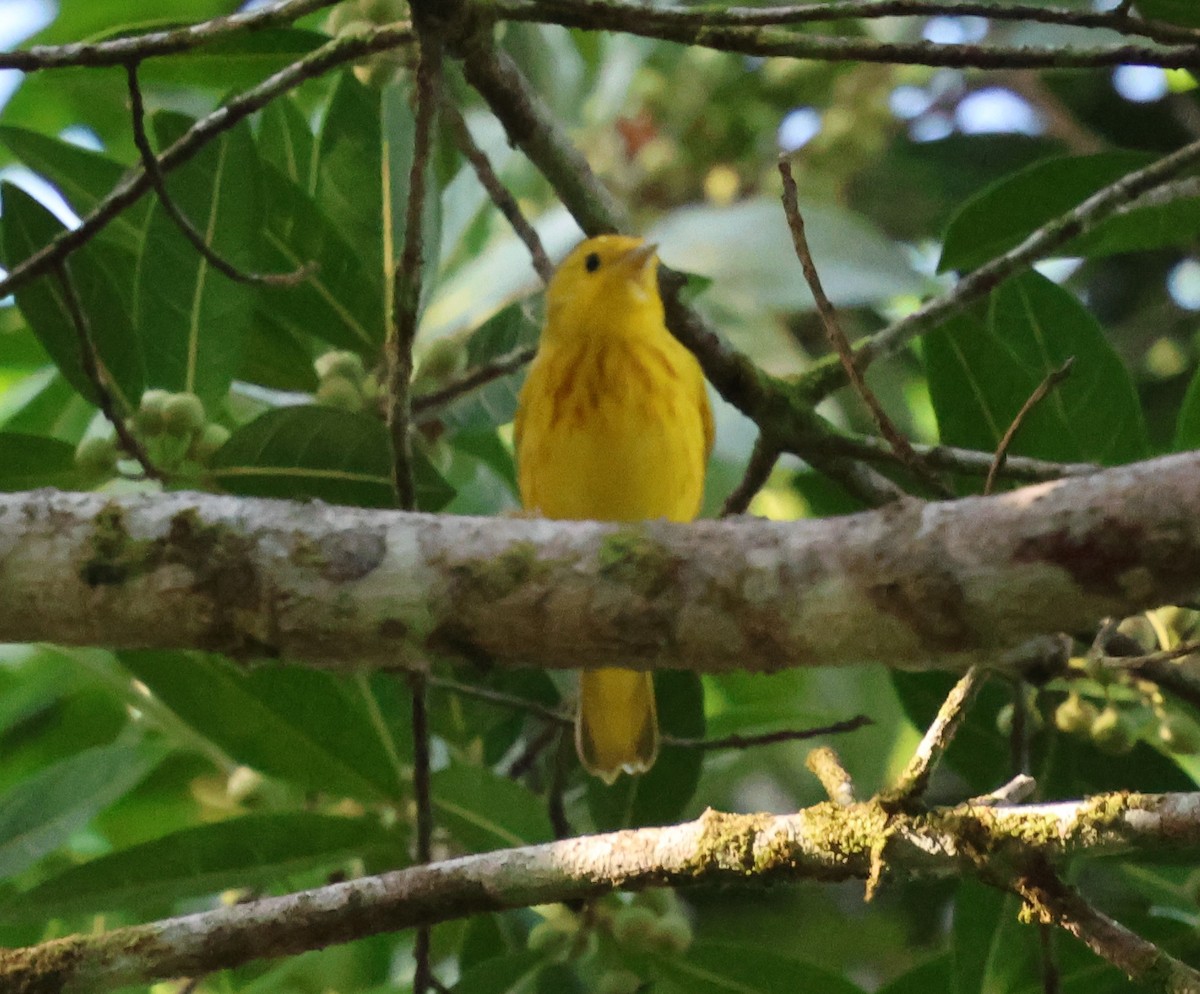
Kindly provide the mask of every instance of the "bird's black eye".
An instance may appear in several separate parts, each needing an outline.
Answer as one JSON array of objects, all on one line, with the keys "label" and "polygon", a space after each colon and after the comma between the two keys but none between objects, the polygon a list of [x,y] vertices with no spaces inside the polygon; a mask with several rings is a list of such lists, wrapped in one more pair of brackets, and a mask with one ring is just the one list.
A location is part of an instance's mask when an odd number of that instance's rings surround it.
[{"label": "bird's black eye", "polygon": [[595,272],[600,266],[600,258],[598,254],[594,252],[587,254],[585,261],[585,268],[588,273]]}]

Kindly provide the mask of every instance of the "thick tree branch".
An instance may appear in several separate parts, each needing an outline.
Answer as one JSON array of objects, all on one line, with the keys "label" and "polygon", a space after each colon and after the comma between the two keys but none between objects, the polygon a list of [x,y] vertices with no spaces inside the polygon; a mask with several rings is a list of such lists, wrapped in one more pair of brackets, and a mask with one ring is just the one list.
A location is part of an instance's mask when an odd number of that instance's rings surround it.
[{"label": "thick tree branch", "polygon": [[[595,897],[618,889],[722,883],[739,884],[808,879],[831,881],[868,877],[883,850],[888,877],[986,872],[993,860],[1015,863],[1149,851],[1193,857],[1200,853],[1200,794],[1145,795],[1122,792],[1083,800],[1025,806],[958,805],[912,815],[888,812],[876,802],[840,804],[828,801],[790,815],[728,815],[709,810],[697,821],[671,827],[639,829],[469,856],[96,935],[77,935],[25,949],[0,950],[0,989],[95,993],[122,985],[231,967],[258,958],[279,957],[384,932],[432,924],[487,911]],[[1049,908],[1058,897],[1028,880],[1029,899]]]},{"label": "thick tree branch", "polygon": [[183,493],[118,497],[45,491],[0,496],[0,640],[119,647],[190,648],[340,667],[418,665],[428,651],[487,659],[504,665],[678,667],[710,672],[878,662],[963,668],[980,660],[1000,668],[1017,663],[1005,654],[1039,635],[1093,629],[1101,619],[1190,598],[1200,583],[1200,454],[1191,452],[985,498],[936,503],[905,501],[876,513],[785,523],[755,520],[625,524],[435,516]]}]

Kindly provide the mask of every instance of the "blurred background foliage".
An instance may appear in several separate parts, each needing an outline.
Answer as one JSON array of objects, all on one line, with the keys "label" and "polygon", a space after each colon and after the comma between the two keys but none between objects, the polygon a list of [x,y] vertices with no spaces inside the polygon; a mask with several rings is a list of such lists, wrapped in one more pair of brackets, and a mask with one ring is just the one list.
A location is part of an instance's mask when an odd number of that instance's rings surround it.
[{"label": "blurred background foliage", "polygon": [[[497,35],[668,263],[703,277],[697,304],[734,344],[777,375],[800,374],[827,351],[778,206],[777,154],[791,152],[814,254],[826,288],[854,336],[875,330],[1121,174],[1200,135],[1200,107],[1191,75],[1142,67],[1066,72],[981,72],[751,58],[622,36],[510,23]],[[384,226],[383,191],[403,202],[412,122],[406,52],[312,81],[225,135],[168,180],[178,204],[229,260],[271,273],[318,260],[319,273],[297,289],[238,286],[211,271],[146,197],[71,260],[71,274],[129,422],[173,486],[381,507],[393,503],[379,383],[390,286],[384,263],[403,234],[401,210]],[[288,667],[239,668],[220,658],[21,646],[0,649],[0,945],[18,945],[405,865],[410,858],[410,722],[405,685],[386,673],[349,679]],[[437,974],[457,991],[757,991],[1018,992],[1042,990],[1041,942],[1034,927],[1017,924],[1013,900],[971,881],[892,883],[868,906],[858,885],[696,890],[606,899],[585,912],[543,907],[440,926],[433,935]],[[1074,376],[1028,423],[1013,451],[1059,460],[1127,461],[1200,442],[1200,389],[1189,389],[1198,353],[1200,199],[1134,211],[871,371],[871,383],[911,438],[989,450],[1044,373],[1074,355]],[[577,832],[674,821],[713,808],[786,812],[821,798],[803,763],[808,743],[708,752],[669,746],[649,776],[607,789],[579,772],[569,742],[541,717],[472,697],[472,685],[553,707],[570,702],[570,683],[544,673],[492,671],[438,660],[433,690],[437,853],[480,851]],[[1194,714],[1156,689],[1090,669],[1023,690],[992,682],[933,783],[933,802],[987,792],[1010,778],[1013,707],[1025,720],[1042,797],[1067,799],[1103,789],[1194,790],[1199,769]],[[0,257],[10,267],[90,210],[136,159],[121,69],[0,74]],[[440,137],[426,226],[433,270],[418,341],[417,396],[536,339],[541,298],[529,259],[445,134]],[[864,713],[875,723],[834,743],[864,796],[896,774],[949,687],[951,678],[864,668],[757,676],[660,675],[661,718],[668,733],[693,738],[818,725]],[[0,490],[53,486],[125,492],[149,487],[117,452],[81,367],[59,287],[43,278],[0,305]],[[151,136],[160,149],[225,99],[340,33],[405,15],[393,0],[353,0],[302,22],[145,64]],[[516,507],[510,428],[521,372],[420,416],[417,473],[421,508],[455,514],[501,514]],[[404,991],[411,977],[411,936],[386,936],[199,980],[203,993]],[[93,39],[235,11],[227,0],[0,0],[0,34],[8,45]],[[1076,878],[1108,911],[1180,956],[1196,951],[1198,881],[1188,867],[1111,861],[1078,868]],[[580,231],[450,65],[445,83],[476,138],[556,258]],[[1081,45],[1095,37],[1077,29],[1005,25],[974,16],[840,24],[885,39]],[[785,520],[854,510],[853,501],[796,462],[781,462],[751,512]],[[711,516],[741,475],[756,431],[715,396],[719,426],[705,509]],[[1074,943],[1055,940],[1062,991],[1118,992],[1127,982]],[[1148,649],[1189,635],[1194,615],[1170,610],[1125,625]],[[867,432],[870,417],[845,393],[821,406],[837,425]]]}]

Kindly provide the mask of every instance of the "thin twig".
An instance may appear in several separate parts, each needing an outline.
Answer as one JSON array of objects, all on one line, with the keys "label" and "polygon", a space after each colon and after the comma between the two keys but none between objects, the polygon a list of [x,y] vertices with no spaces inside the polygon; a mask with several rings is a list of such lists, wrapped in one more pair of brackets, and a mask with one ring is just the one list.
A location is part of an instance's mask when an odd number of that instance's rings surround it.
[{"label": "thin twig", "polygon": [[965,717],[971,703],[986,679],[986,673],[977,666],[973,666],[954,686],[941,706],[935,719],[926,732],[909,762],[894,786],[880,793],[879,802],[889,809],[900,809],[919,798],[926,788],[932,774]]},{"label": "thin twig", "polygon": [[417,331],[423,282],[424,250],[423,227],[427,181],[435,117],[437,113],[441,55],[439,38],[431,33],[422,33],[416,80],[417,97],[403,249],[393,277],[393,316],[388,350],[389,360],[388,422],[394,453],[394,485],[399,506],[405,510],[414,510],[416,505],[411,453],[411,382],[413,367],[413,346]]},{"label": "thin twig", "polygon": [[[701,5],[684,8],[640,8],[641,19],[660,22],[728,27],[787,26],[843,20],[895,17],[974,16],[996,21],[1043,23],[1112,31],[1131,36],[1140,36],[1163,42],[1195,43],[1200,40],[1200,31],[1159,21],[1133,19],[1126,16],[1128,8],[1107,13],[1019,4],[1000,5],[986,2],[943,2],[935,0],[835,0],[835,2],[759,7],[722,7]],[[541,19],[553,20],[556,12],[569,11],[578,17],[587,17],[597,5],[584,0],[539,0],[534,4],[519,1],[498,4],[498,12],[508,19],[530,20]]]},{"label": "thin twig", "polygon": [[547,748],[556,741],[565,724],[555,720],[545,724],[539,733],[529,740],[522,751],[515,759],[506,772],[506,776],[514,780],[522,778],[533,766]]},{"label": "thin twig", "polygon": [[1153,652],[1138,656],[1112,656],[1104,655],[1100,658],[1105,664],[1121,668],[1134,668],[1165,663],[1191,655],[1200,653],[1200,639],[1195,639],[1182,642],[1172,648]]},{"label": "thin twig", "polygon": [[1072,355],[1059,368],[1049,372],[1027,399],[1009,425],[998,445],[987,474],[983,491],[984,495],[991,494],[998,475],[1003,468],[1010,447],[1017,433],[1029,415],[1048,394],[1069,377],[1076,359]]},{"label": "thin twig", "polygon": [[1060,994],[1061,986],[1061,981],[1055,946],[1055,931],[1048,923],[1038,923],[1043,994]]},{"label": "thin twig", "polygon": [[[410,43],[414,37],[408,24],[392,24],[359,34],[344,35],[315,50],[199,120],[156,159],[163,175],[187,162],[213,139],[284,93],[336,67],[370,54]],[[0,281],[0,297],[6,296],[51,269],[70,254],[89,242],[120,214],[153,188],[145,168],[139,166],[126,175],[102,201],[74,228],[65,230],[21,262],[11,267],[6,277]]]},{"label": "thin twig", "polygon": [[756,441],[742,479],[737,486],[729,495],[723,505],[719,516],[723,518],[745,513],[754,497],[766,483],[779,459],[780,453],[778,447],[768,440],[766,435],[760,432]]},{"label": "thin twig", "polygon": [[139,464],[147,478],[165,483],[166,476],[152,461],[140,441],[127,426],[110,389],[90,329],[90,325],[67,269],[67,264],[64,260],[55,268],[55,275],[62,291],[66,308],[76,331],[81,368],[94,391],[97,405],[112,426],[121,445],[127,454]]},{"label": "thin twig", "polygon": [[851,384],[871,413],[878,428],[904,466],[941,496],[952,497],[952,491],[921,461],[908,440],[894,424],[856,366],[851,345],[840,325],[835,308],[825,293],[806,237],[805,226],[798,202],[798,191],[788,159],[781,157],[778,162],[778,170],[783,183],[782,201],[794,248],[826,333],[827,339],[839,358]]},{"label": "thin twig", "polygon": [[290,273],[278,274],[265,274],[245,272],[217,252],[197,229],[171,196],[146,130],[144,98],[138,77],[138,62],[131,61],[126,66],[128,88],[130,99],[133,137],[144,170],[157,194],[161,206],[180,232],[199,254],[216,270],[235,282],[258,285],[281,286],[295,286],[309,277],[315,269],[316,263],[310,262]]},{"label": "thin twig", "polygon": [[[431,791],[431,757],[426,678],[422,673],[411,673],[409,679],[411,694],[411,711],[413,754],[413,787],[416,816],[415,863],[426,864],[432,860],[433,815]],[[414,957],[416,968],[413,983],[414,994],[425,994],[429,987],[432,975],[431,954],[431,934],[429,926],[421,926],[417,930],[414,940]]]},{"label": "thin twig", "polygon": [[430,687],[466,696],[505,708],[519,710],[553,723],[572,725],[574,720],[571,715],[526,698],[485,687],[478,686],[431,674],[426,678]]},{"label": "thin twig", "polygon": [[[1076,476],[1090,475],[1103,469],[1100,465],[1091,463],[1062,463],[1020,456],[1009,456],[1000,472],[1001,476],[1022,482],[1041,482]],[[914,451],[931,467],[974,476],[987,475],[994,461],[994,453],[971,450],[942,445],[927,445],[912,443]],[[830,450],[869,462],[886,461],[900,462],[886,441],[875,436],[839,432],[825,443]]]},{"label": "thin twig", "polygon": [[529,251],[535,270],[544,282],[549,282],[555,268],[546,253],[537,232],[524,216],[515,198],[499,179],[486,155],[475,141],[462,114],[450,100],[443,100],[442,117],[455,144],[471,165],[479,181],[491,200]]},{"label": "thin twig", "polygon": [[1043,858],[1034,862],[1034,867],[1013,882],[1014,890],[1024,899],[1026,916],[1046,925],[1056,925],[1073,935],[1099,956],[1121,970],[1134,981],[1166,994],[1200,991],[1200,973],[1093,907],[1076,889],[1064,883]]},{"label": "thin twig", "polygon": [[806,766],[819,780],[831,801],[840,806],[846,807],[856,802],[852,779],[842,764],[836,752],[827,746],[811,750],[806,759]]},{"label": "thin twig", "polygon": [[284,0],[264,5],[256,10],[224,16],[172,30],[151,32],[95,43],[74,42],[56,46],[33,46],[27,49],[0,53],[0,69],[16,69],[27,72],[75,66],[98,67],[122,65],[132,59],[143,60],[150,57],[176,54],[208,44],[224,35],[258,30],[280,24],[289,24],[310,13],[334,5],[340,0]]},{"label": "thin twig", "polygon": [[488,10],[500,19],[531,20],[591,31],[620,31],[634,35],[747,55],[844,62],[852,61],[936,67],[992,69],[1052,69],[1109,67],[1129,63],[1172,68],[1193,68],[1200,59],[1200,48],[1193,37],[1183,44],[1165,46],[1122,44],[1070,48],[1043,46],[878,41],[862,37],[837,37],[796,31],[792,26],[709,24],[703,14],[670,18],[646,16],[648,8],[637,4],[606,0],[601,2],[575,3],[517,0],[492,0]]},{"label": "thin twig", "polygon": [[437,411],[468,393],[516,371],[529,363],[536,353],[535,347],[519,347],[487,363],[466,371],[460,376],[447,382],[438,388],[412,397],[411,410],[414,417],[426,420],[435,415]]},{"label": "thin twig", "polygon": [[[1141,169],[1130,173],[1093,194],[1073,209],[1053,219],[1031,233],[1018,245],[962,277],[949,292],[926,302],[923,306],[866,339],[856,351],[855,363],[860,372],[878,359],[894,354],[915,338],[935,327],[973,302],[986,296],[1008,278],[1026,269],[1033,263],[1090,231],[1125,205],[1170,180],[1200,160],[1200,141],[1195,141]],[[828,363],[812,370],[802,378],[804,388],[814,401],[845,384],[847,376],[839,363]]]},{"label": "thin twig", "polygon": [[572,838],[575,834],[566,812],[565,795],[570,774],[575,765],[574,736],[570,730],[562,729],[559,734],[553,756],[550,780],[547,789],[547,810],[555,838],[560,840]]}]

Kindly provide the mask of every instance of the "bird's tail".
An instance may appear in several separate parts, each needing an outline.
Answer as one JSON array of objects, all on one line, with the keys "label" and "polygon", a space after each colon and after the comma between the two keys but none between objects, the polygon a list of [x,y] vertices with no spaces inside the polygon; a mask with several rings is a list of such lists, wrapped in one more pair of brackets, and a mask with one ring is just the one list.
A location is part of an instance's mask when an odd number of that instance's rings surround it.
[{"label": "bird's tail", "polygon": [[648,770],[656,758],[659,740],[652,673],[612,668],[582,671],[580,678],[580,695],[576,723],[576,746],[582,765],[610,785],[621,772],[640,773]]}]

